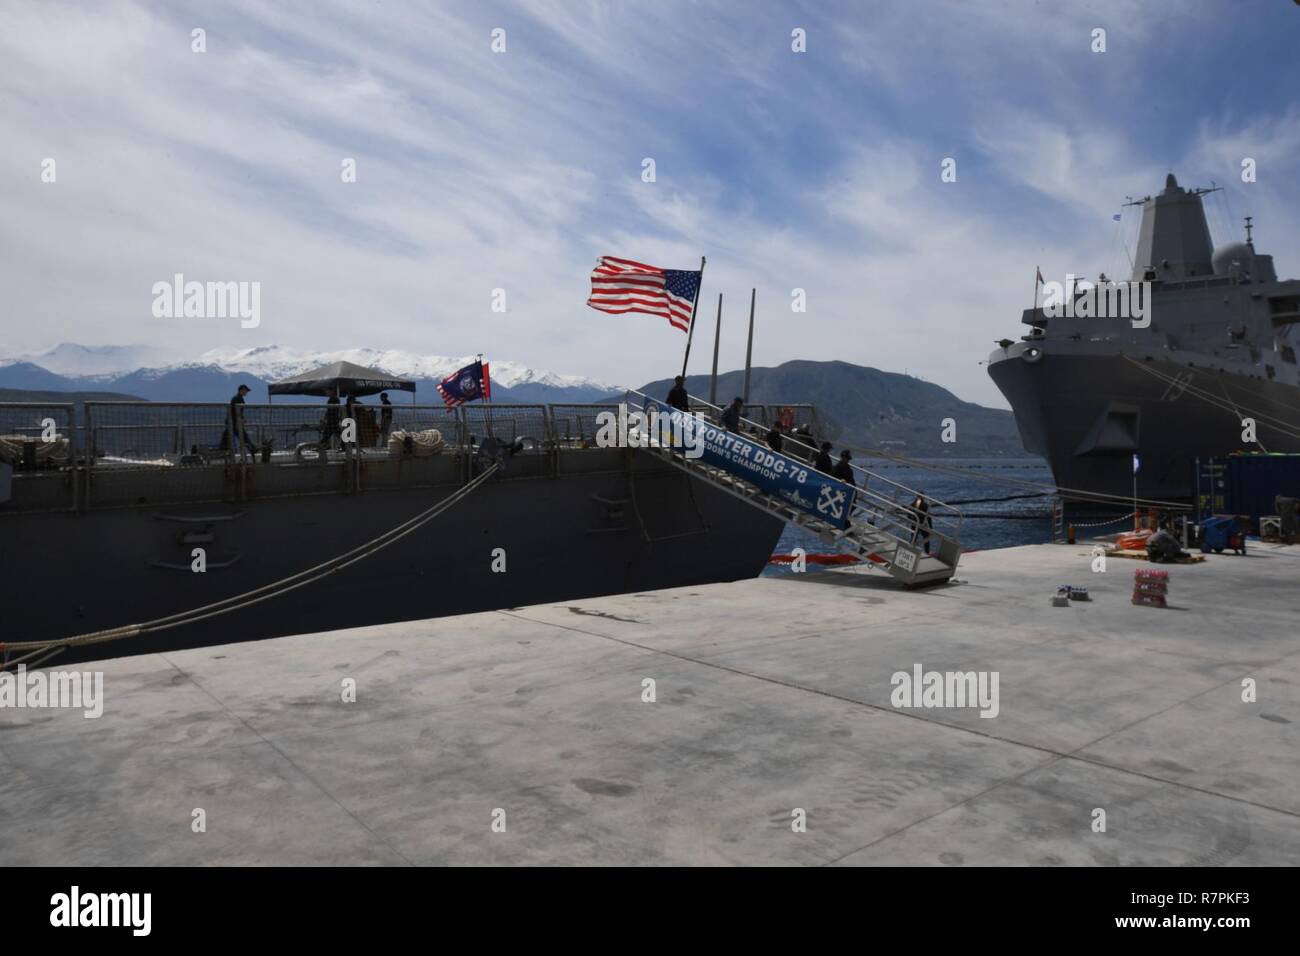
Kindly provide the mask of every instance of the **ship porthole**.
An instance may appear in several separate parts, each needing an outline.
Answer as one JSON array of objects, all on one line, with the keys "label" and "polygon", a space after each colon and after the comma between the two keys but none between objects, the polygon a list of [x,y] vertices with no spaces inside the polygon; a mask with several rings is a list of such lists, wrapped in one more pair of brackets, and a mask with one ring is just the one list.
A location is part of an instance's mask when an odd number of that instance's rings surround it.
[{"label": "ship porthole", "polygon": [[1032,363],[1040,361],[1043,357],[1043,353],[1041,349],[1034,347],[1030,347],[1022,352],[1022,359],[1028,362]]}]

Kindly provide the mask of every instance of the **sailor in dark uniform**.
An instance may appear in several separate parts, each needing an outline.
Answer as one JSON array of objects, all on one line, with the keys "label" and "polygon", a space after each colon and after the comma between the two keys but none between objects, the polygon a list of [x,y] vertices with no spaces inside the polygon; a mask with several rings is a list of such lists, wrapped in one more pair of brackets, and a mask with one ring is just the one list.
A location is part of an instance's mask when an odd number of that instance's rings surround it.
[{"label": "sailor in dark uniform", "polygon": [[675,409],[685,412],[689,412],[689,397],[686,389],[684,385],[684,378],[681,376],[677,376],[674,381],[674,386],[669,392],[666,400],[668,405]]},{"label": "sailor in dark uniform", "polygon": [[[239,447],[237,442],[242,440],[243,447],[250,453],[256,454],[255,446],[248,437],[244,424],[243,407],[245,403],[245,395],[251,390],[247,385],[241,384],[229,403],[230,410],[229,423],[230,433],[237,436],[235,447]],[[226,436],[223,436],[223,448],[226,442]]]},{"label": "sailor in dark uniform", "polygon": [[851,455],[849,449],[843,449],[840,454],[839,459],[835,465],[832,473],[835,478],[846,484],[852,489],[849,493],[847,505],[850,516],[856,499],[856,483],[855,474],[850,463]]},{"label": "sailor in dark uniform", "polygon": [[846,448],[840,452],[839,460],[834,467],[833,472],[833,476],[847,484],[856,486],[855,474],[850,463],[851,459],[851,453]]},{"label": "sailor in dark uniform", "polygon": [[741,414],[744,407],[744,403],[742,398],[736,397],[728,407],[722,413],[722,423],[727,430],[736,433],[741,433]]},{"label": "sailor in dark uniform", "polygon": [[341,436],[340,419],[340,402],[337,388],[330,388],[320,440],[321,445],[327,450],[332,446],[334,436]]},{"label": "sailor in dark uniform", "polygon": [[932,524],[932,519],[928,502],[923,493],[918,493],[910,506],[916,526],[916,537],[923,539],[925,553],[929,555]]},{"label": "sailor in dark uniform", "polygon": [[382,407],[380,418],[380,444],[385,443],[391,430],[393,414],[392,405],[385,391],[380,394],[380,400]]},{"label": "sailor in dark uniform", "polygon": [[782,426],[778,421],[769,431],[766,436],[767,443],[772,450],[777,452],[781,452],[783,447]]},{"label": "sailor in dark uniform", "polygon": [[834,467],[830,453],[832,447],[831,443],[827,441],[822,443],[820,449],[817,453],[813,462],[813,465],[815,469],[825,474],[831,474]]}]

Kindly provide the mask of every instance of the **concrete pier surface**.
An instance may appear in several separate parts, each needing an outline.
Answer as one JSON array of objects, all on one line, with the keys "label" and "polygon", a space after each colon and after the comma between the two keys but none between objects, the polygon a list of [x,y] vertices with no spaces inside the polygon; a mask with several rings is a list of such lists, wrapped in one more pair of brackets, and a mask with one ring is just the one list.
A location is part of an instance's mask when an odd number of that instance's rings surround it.
[{"label": "concrete pier surface", "polygon": [[[104,672],[104,716],[94,720],[73,709],[0,709],[0,865],[420,864],[569,865],[1276,865],[1300,859],[1300,547],[1254,545],[1247,556],[1213,555],[1202,565],[1170,567],[1169,609],[1132,606],[1133,571],[1155,565],[1114,558],[1094,574],[1087,544],[1031,546],[965,555],[954,584],[907,592],[878,571],[831,571],[595,599],[74,665]],[[921,671],[998,672],[997,716],[981,717],[978,707],[894,707],[893,674]],[[1092,601],[1050,606],[1057,584],[1088,586]],[[355,702],[342,701],[348,678],[355,681]]]}]

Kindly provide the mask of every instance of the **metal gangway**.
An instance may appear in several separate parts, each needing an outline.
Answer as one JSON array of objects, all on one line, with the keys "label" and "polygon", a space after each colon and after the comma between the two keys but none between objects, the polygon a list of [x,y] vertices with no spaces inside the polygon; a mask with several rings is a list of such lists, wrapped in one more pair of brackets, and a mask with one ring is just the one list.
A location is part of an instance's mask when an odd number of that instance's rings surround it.
[{"label": "metal gangway", "polygon": [[[929,496],[923,496],[929,507],[928,516],[910,506],[921,493],[856,465],[852,465],[857,487],[850,504],[847,527],[839,527],[760,489],[736,470],[684,456],[682,448],[658,440],[652,433],[642,449],[676,468],[779,519],[797,525],[819,536],[822,540],[880,568],[908,587],[946,582],[954,575],[960,556],[961,511]],[[780,455],[816,472],[812,465],[821,436],[811,436],[814,446],[787,432]],[[722,409],[691,396],[692,416],[720,428]],[[765,448],[766,425],[741,417],[741,436]],[[634,390],[627,391],[627,406],[641,408],[646,398],[659,401]]]}]

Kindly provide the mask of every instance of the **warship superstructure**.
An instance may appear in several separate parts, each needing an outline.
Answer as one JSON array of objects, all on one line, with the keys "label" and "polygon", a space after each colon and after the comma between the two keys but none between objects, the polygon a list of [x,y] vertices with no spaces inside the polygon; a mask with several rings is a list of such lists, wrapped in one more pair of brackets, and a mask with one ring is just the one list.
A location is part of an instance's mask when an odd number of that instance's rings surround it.
[{"label": "warship superstructure", "polygon": [[1058,487],[1127,497],[1134,492],[1134,455],[1138,456],[1136,495],[1154,500],[1184,500],[1191,497],[1194,460],[1238,451],[1300,452],[1300,377],[1293,329],[1300,320],[1300,280],[1278,280],[1271,256],[1256,252],[1248,219],[1245,240],[1213,248],[1201,198],[1208,190],[1182,188],[1171,173],[1161,194],[1141,200],[1142,219],[1131,282],[1150,284],[1145,319],[1057,314],[1063,310],[1039,306],[1023,312],[1022,323],[1030,328],[1017,342],[1002,340],[987,362],[990,375],[1011,404],[1025,448],[1048,459]]}]

